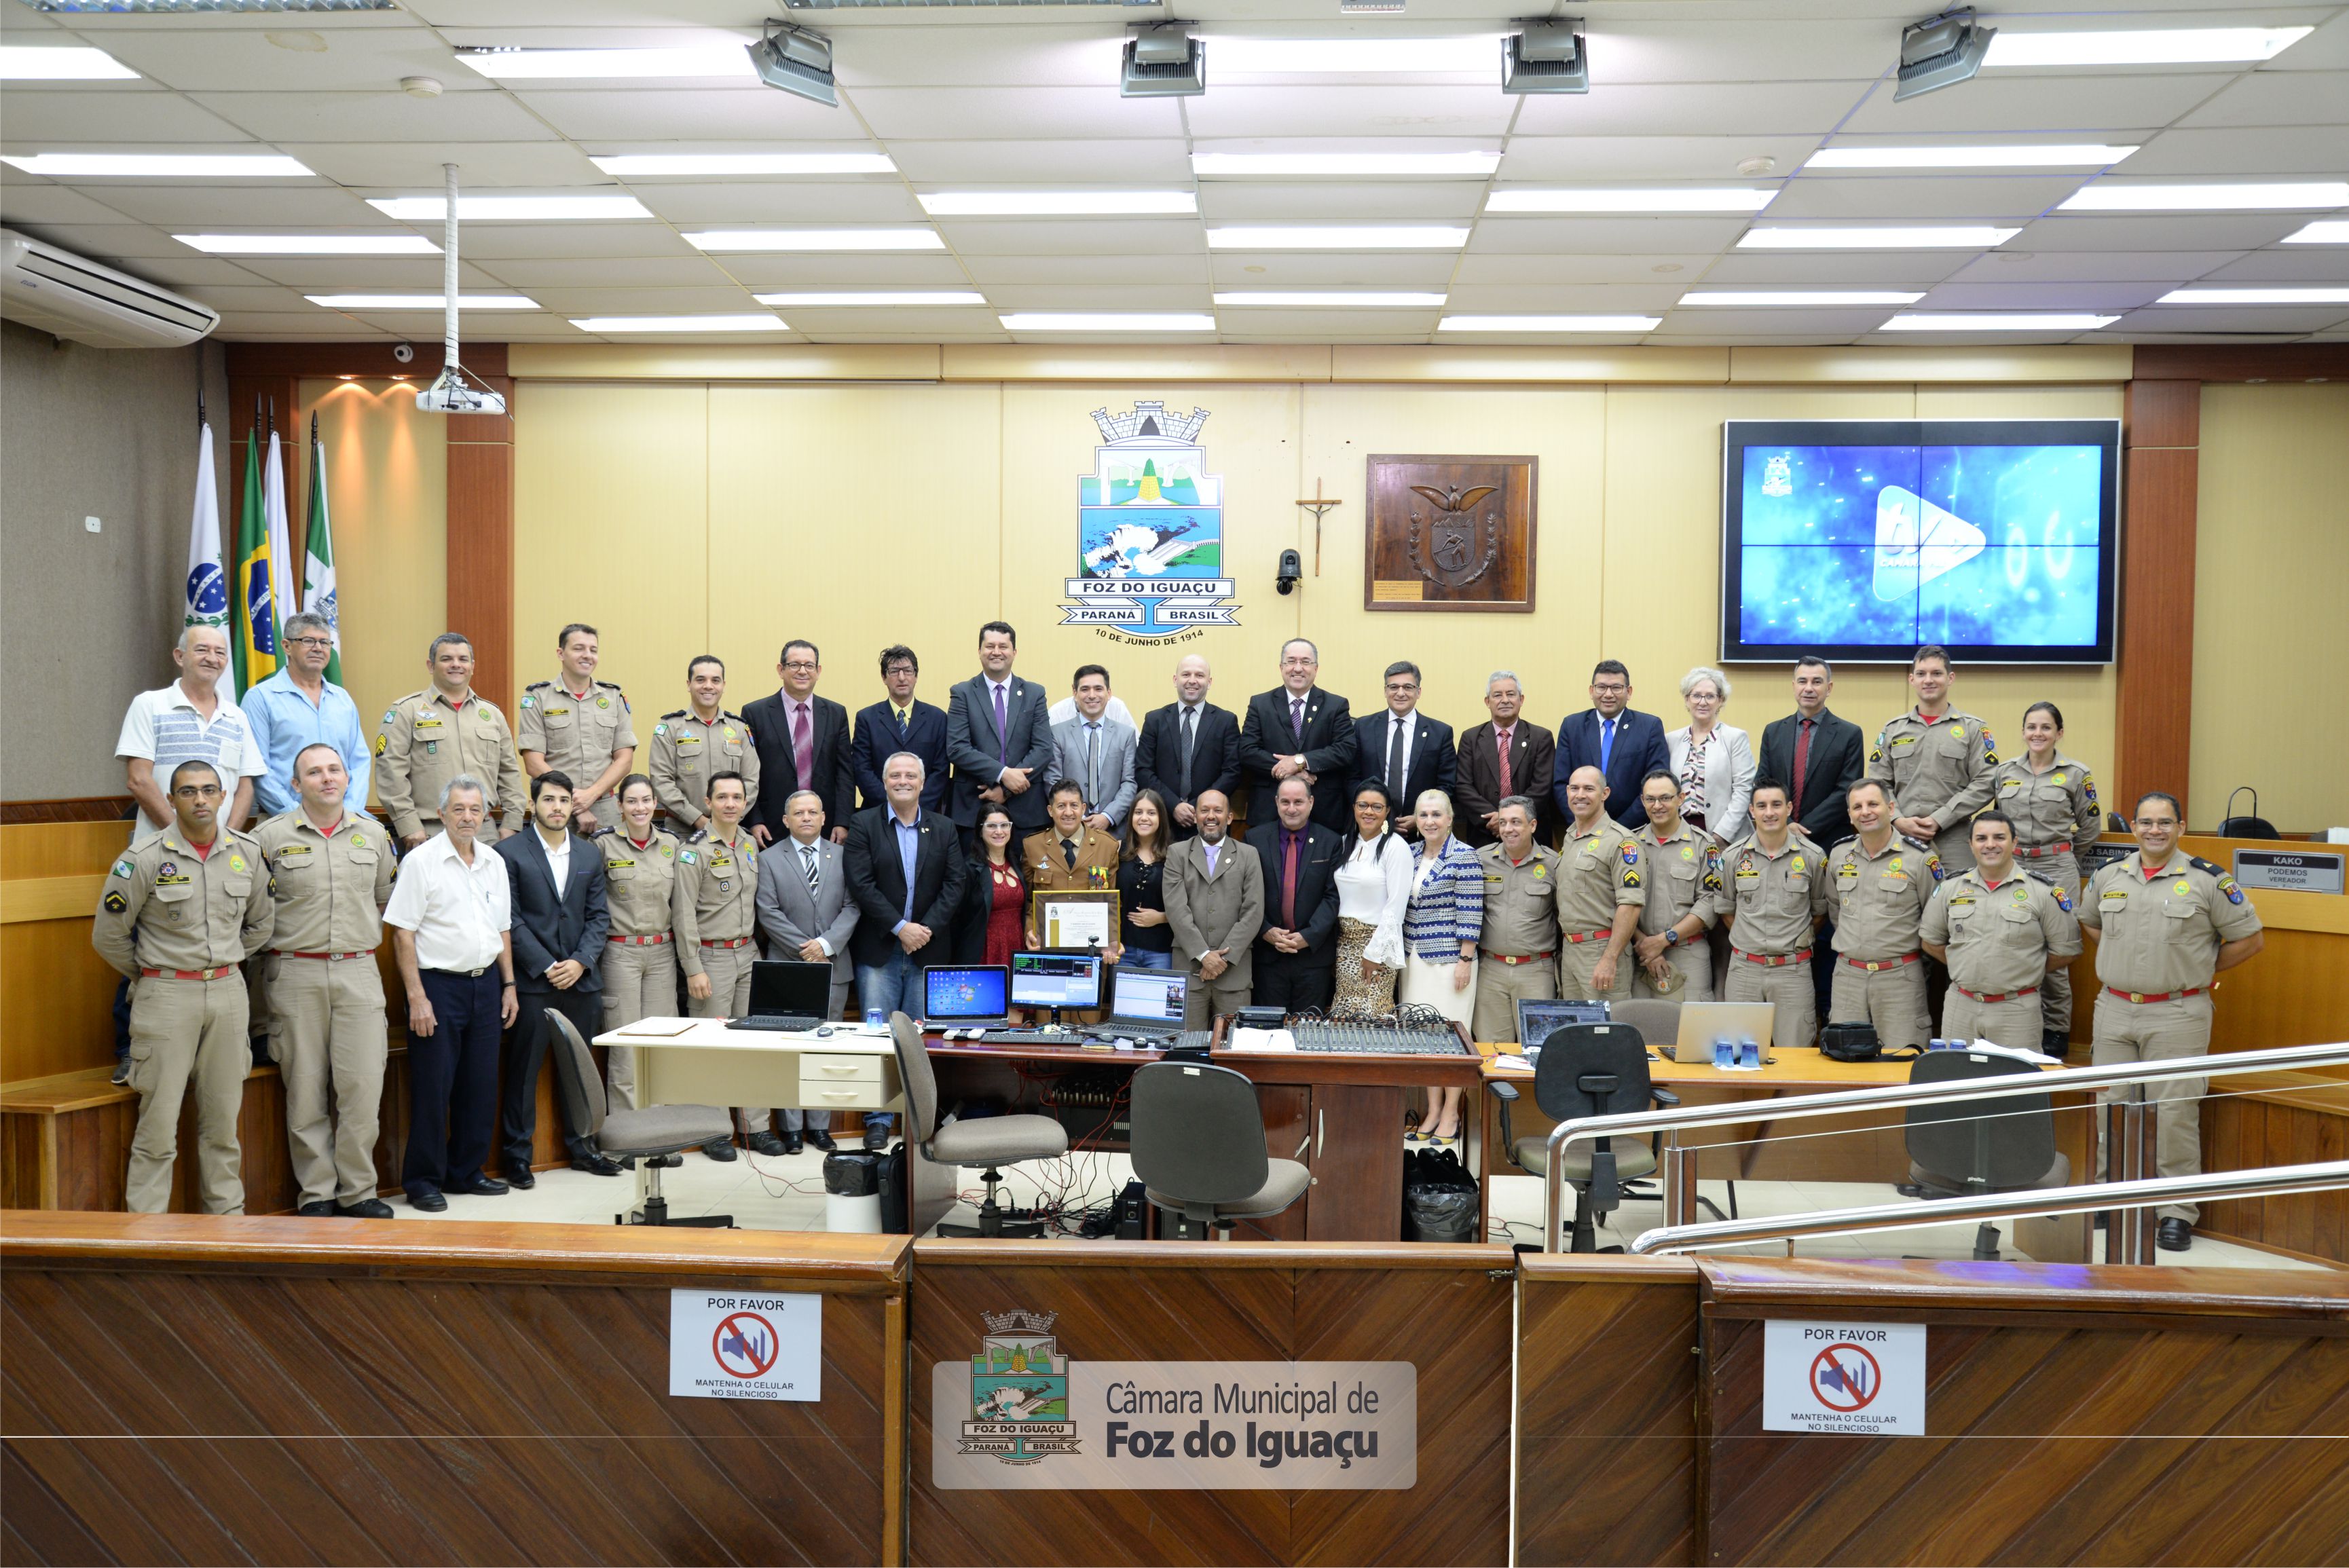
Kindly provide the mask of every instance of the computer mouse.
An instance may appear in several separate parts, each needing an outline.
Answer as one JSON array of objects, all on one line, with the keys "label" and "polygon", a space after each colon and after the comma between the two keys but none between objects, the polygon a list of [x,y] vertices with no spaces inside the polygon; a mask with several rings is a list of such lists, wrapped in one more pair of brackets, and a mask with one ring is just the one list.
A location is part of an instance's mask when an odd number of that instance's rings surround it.
[{"label": "computer mouse", "polygon": [[834,1027],[828,1024],[818,1026],[814,1031],[814,1035],[820,1038],[825,1038],[832,1037],[835,1032]]}]

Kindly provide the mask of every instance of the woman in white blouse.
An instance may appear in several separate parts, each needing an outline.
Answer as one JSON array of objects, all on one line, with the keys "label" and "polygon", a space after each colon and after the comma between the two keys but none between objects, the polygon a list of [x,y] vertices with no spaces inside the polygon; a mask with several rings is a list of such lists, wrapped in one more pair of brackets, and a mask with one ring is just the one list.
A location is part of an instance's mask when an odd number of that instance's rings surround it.
[{"label": "woman in white blouse", "polygon": [[1667,736],[1671,768],[1684,792],[1683,817],[1714,835],[1725,847],[1745,836],[1752,828],[1749,809],[1757,767],[1746,731],[1718,722],[1732,692],[1731,683],[1720,669],[1698,665],[1682,677],[1679,688],[1692,723]]},{"label": "woman in white blouse", "polygon": [[1393,1012],[1397,975],[1404,962],[1402,929],[1415,868],[1412,847],[1391,830],[1391,799],[1382,785],[1368,780],[1355,789],[1352,803],[1353,828],[1347,833],[1335,881],[1340,894],[1339,941],[1332,1016],[1389,1016]]}]

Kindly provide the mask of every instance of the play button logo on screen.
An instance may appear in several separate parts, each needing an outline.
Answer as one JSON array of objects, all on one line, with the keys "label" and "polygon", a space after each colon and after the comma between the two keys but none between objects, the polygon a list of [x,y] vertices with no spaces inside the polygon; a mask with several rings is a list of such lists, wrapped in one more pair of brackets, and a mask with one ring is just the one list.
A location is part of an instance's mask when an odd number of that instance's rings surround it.
[{"label": "play button logo on screen", "polygon": [[1979,528],[1900,486],[1885,486],[1878,498],[1873,591],[1879,600],[1896,600],[1912,596],[1921,585],[1971,561],[1986,547],[1986,537]]}]

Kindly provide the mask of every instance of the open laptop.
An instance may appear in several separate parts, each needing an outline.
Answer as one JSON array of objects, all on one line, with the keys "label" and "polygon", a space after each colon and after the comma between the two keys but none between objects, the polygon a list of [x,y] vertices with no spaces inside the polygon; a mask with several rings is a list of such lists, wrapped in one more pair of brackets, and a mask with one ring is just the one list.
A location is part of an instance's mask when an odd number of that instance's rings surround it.
[{"label": "open laptop", "polygon": [[1775,1006],[1767,1003],[1692,1002],[1682,1005],[1676,1039],[1671,1050],[1671,1060],[1682,1064],[1710,1064],[1713,1058],[1713,1041],[1723,1037],[1734,1042],[1751,1035],[1760,1045],[1766,1059],[1771,1047]]},{"label": "open laptop", "polygon": [[833,969],[829,963],[761,960],[753,962],[749,1016],[728,1022],[729,1028],[778,1031],[802,1031],[815,1028],[827,1020]]},{"label": "open laptop", "polygon": [[1000,965],[968,966],[927,966],[924,971],[923,1027],[930,1031],[1000,1027],[1008,1025],[1008,969]]},{"label": "open laptop", "polygon": [[1529,1062],[1537,1058],[1538,1052],[1549,1035],[1558,1028],[1574,1024],[1609,1022],[1610,1005],[1603,1000],[1519,999],[1516,1003],[1518,1048]]},{"label": "open laptop", "polygon": [[1091,1032],[1102,1036],[1138,1038],[1172,1038],[1183,1031],[1189,978],[1184,972],[1122,965],[1112,969],[1110,1002],[1105,1016]]}]

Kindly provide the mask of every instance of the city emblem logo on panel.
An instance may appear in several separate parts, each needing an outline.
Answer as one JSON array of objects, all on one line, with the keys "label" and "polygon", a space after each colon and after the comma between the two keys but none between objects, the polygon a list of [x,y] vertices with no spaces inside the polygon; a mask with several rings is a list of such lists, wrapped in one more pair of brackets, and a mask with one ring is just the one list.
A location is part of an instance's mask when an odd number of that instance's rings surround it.
[{"label": "city emblem logo on panel", "polygon": [[1058,1314],[1017,1310],[981,1314],[988,1331],[971,1357],[970,1418],[963,1422],[960,1453],[992,1454],[1007,1464],[1031,1465],[1051,1455],[1079,1453],[1077,1424],[1069,1418],[1069,1363],[1050,1331]]},{"label": "city emblem logo on panel", "polygon": [[1170,413],[1162,399],[1142,399],[1126,415],[1098,408],[1092,414],[1103,437],[1093,473],[1080,480],[1079,574],[1066,580],[1065,624],[1092,625],[1137,639],[1164,639],[1201,626],[1235,624],[1234,582],[1224,574],[1221,476],[1205,472],[1205,454],[1196,438],[1209,411],[1196,407],[1187,416]]}]

